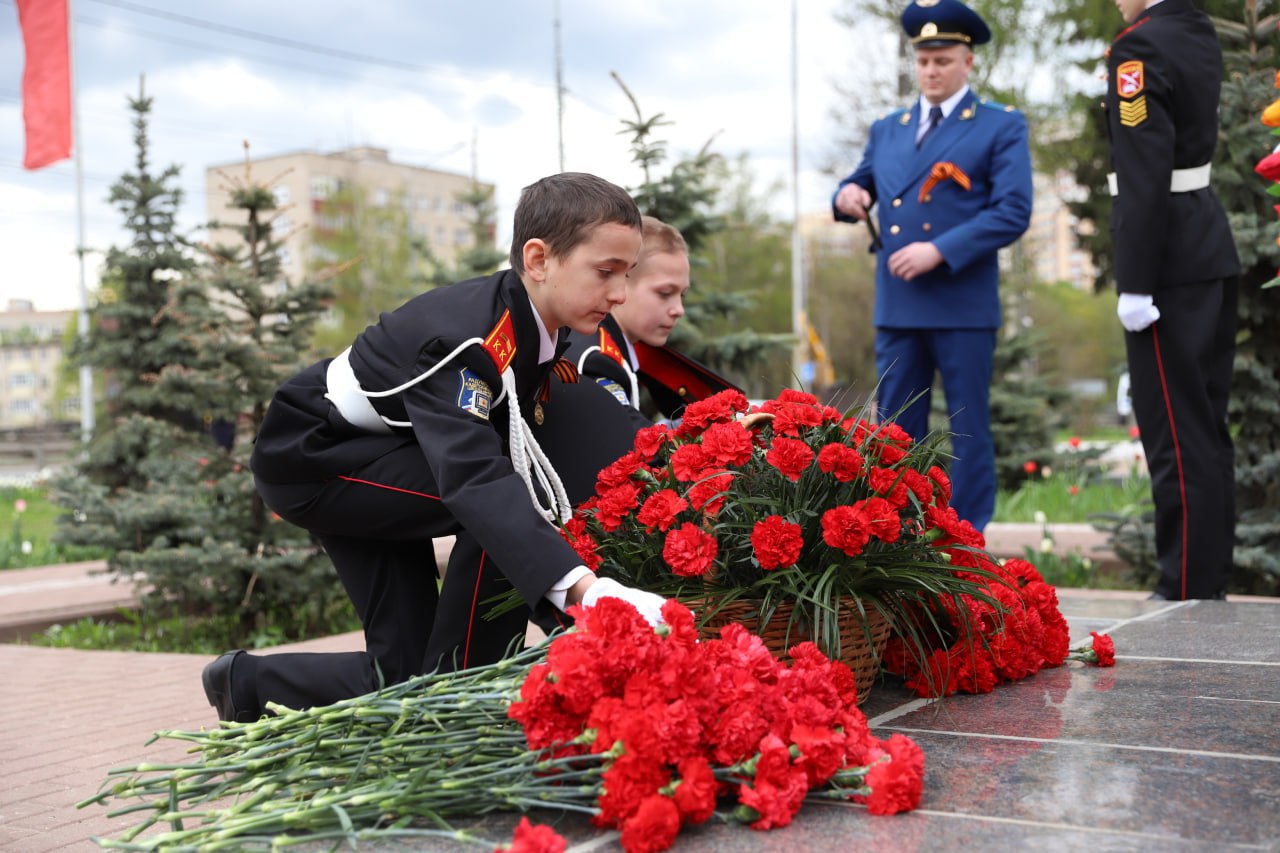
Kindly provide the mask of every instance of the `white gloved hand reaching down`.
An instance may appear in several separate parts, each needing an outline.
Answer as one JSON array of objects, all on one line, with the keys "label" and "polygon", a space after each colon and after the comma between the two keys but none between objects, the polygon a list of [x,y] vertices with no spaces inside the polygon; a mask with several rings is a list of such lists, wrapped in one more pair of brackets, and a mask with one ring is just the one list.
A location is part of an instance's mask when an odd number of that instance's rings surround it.
[{"label": "white gloved hand reaching down", "polygon": [[595,605],[600,598],[607,597],[617,598],[631,603],[650,625],[656,628],[664,622],[660,609],[667,602],[665,598],[657,594],[629,587],[609,578],[598,578],[583,594],[581,602],[583,607],[589,608]]}]

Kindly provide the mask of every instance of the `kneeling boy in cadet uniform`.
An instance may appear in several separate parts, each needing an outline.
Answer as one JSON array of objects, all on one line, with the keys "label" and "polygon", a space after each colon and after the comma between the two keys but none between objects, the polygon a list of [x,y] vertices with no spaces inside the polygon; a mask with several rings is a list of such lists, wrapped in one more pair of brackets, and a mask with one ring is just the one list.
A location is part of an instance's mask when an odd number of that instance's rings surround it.
[{"label": "kneeling boy in cadet uniform", "polygon": [[[363,624],[366,652],[254,656],[239,650],[221,655],[202,674],[206,694],[222,720],[256,720],[270,700],[295,708],[333,703],[430,670],[470,667],[495,661],[523,636],[528,619],[547,629],[568,622],[562,611],[571,604],[590,606],[604,594],[630,600],[651,623],[660,621],[661,597],[594,576],[558,533],[553,520],[568,516],[568,498],[526,425],[554,373],[569,374],[572,368],[560,360],[570,328],[588,335],[624,297],[626,276],[641,250],[640,215],[632,199],[620,188],[591,174],[565,173],[542,179],[523,190],[515,214],[509,270],[424,293],[370,325],[339,357],[318,362],[281,386],[270,405],[250,460],[260,494],[276,514],[312,532],[329,555]],[[515,587],[528,606],[486,622],[484,601]],[[445,579],[438,591],[432,538],[457,535]]]}]

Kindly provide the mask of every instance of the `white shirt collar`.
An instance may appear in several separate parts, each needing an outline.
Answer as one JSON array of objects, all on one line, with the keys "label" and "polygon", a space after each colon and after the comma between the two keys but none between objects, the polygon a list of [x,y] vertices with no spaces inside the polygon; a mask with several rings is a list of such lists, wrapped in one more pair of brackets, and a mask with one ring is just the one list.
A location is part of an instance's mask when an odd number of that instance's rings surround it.
[{"label": "white shirt collar", "polygon": [[[939,105],[941,108],[944,119],[948,117],[961,101],[970,92],[969,87],[966,83],[961,89]],[[921,125],[924,125],[928,118],[930,110],[933,105],[921,94],[919,101],[919,105]]]},{"label": "white shirt collar", "polygon": [[555,342],[551,337],[537,309],[530,299],[530,307],[534,317],[539,334],[539,347],[538,364],[544,364],[552,360],[555,356],[556,352]]},{"label": "white shirt collar", "polygon": [[638,358],[634,347],[627,336],[625,332],[621,332],[626,349],[627,358],[631,369],[634,372],[638,370]]}]

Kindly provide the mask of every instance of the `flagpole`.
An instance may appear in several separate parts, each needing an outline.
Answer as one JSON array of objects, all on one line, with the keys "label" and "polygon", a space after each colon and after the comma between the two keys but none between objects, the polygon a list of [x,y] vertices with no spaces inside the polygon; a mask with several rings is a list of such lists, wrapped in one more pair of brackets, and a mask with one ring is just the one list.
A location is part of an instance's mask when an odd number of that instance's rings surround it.
[{"label": "flagpole", "polygon": [[794,344],[792,354],[792,385],[813,391],[813,381],[808,349],[806,305],[807,301],[804,274],[803,241],[801,231],[799,189],[798,75],[798,13],[796,0],[792,0],[791,11],[791,173],[793,218],[791,234],[791,285]]},{"label": "flagpole", "polygon": [[[74,0],[67,0],[68,56],[70,71],[72,143],[76,189],[77,235],[76,251],[79,267],[77,332],[81,341],[86,341],[89,333],[89,309],[85,267],[86,263],[84,193],[82,158],[82,138],[78,110],[78,91],[76,70],[75,29],[73,10]],[[82,440],[86,442],[92,437],[95,421],[92,371],[89,365],[82,364],[79,371]]]}]

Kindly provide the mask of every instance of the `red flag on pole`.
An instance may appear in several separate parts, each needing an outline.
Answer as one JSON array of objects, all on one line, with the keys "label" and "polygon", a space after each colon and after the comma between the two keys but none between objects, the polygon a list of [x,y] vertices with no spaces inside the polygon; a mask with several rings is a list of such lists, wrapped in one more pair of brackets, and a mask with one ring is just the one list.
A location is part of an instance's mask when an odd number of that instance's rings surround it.
[{"label": "red flag on pole", "polygon": [[25,49],[25,66],[23,78],[23,112],[26,136],[24,168],[37,169],[70,157],[72,144],[71,107],[71,81],[67,0],[16,0]]}]

